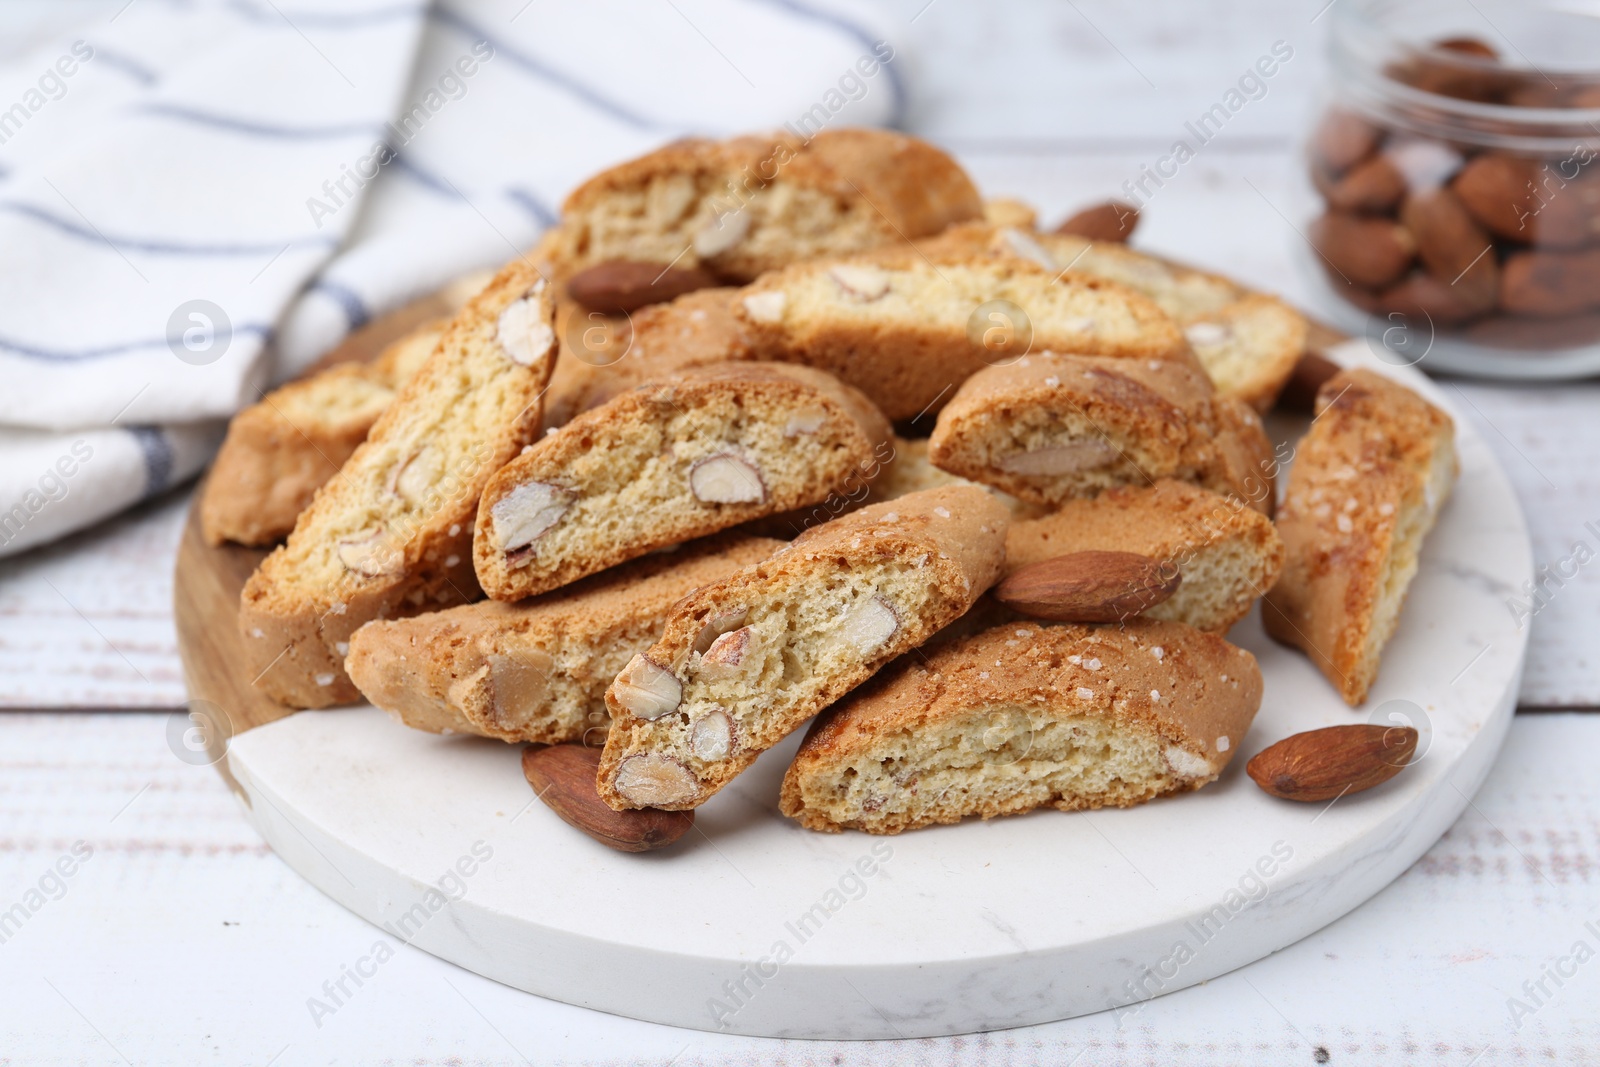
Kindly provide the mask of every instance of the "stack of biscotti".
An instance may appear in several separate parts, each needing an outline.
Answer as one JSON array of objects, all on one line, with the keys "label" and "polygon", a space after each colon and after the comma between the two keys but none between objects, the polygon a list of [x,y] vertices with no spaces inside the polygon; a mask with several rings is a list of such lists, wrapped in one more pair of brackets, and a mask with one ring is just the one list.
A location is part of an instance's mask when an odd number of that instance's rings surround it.
[{"label": "stack of biscotti", "polygon": [[1038,232],[1026,227],[985,222],[959,225],[920,244],[932,255],[960,250],[1027,259],[1050,271],[1110,280],[1147,296],[1178,324],[1199,360],[1222,394],[1241,399],[1263,414],[1272,407],[1306,346],[1308,325],[1304,317],[1276,297],[1250,290],[1225,277],[1171,263],[1115,242],[1092,241],[1072,234]]}]

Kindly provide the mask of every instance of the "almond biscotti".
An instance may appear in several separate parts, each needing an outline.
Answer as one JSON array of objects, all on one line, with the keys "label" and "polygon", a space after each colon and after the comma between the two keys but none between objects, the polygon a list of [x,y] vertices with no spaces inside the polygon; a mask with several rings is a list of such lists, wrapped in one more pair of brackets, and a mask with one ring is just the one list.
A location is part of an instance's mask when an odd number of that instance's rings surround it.
[{"label": "almond biscotti", "polygon": [[968,486],[926,491],[855,512],[808,531],[776,555],[737,576],[701,588],[677,604],[658,643],[631,661],[605,695],[613,723],[600,767],[599,792],[611,807],[696,808],[804,721],[966,611],[999,576],[1008,514],[986,491]]},{"label": "almond biscotti", "polygon": [[1417,572],[1420,547],[1447,499],[1458,472],[1452,419],[1413,391],[1372,371],[1357,369],[1335,375],[1319,389],[1316,419],[1298,445],[1277,527],[1287,549],[1284,571],[1264,604],[1263,620],[1267,633],[1282,643],[1303,649],[1351,707],[1361,704],[1378,671],[1382,649],[1395,629],[1408,587]]},{"label": "almond biscotti", "polygon": [[704,269],[726,282],[745,283],[763,273],[807,258],[851,253],[936,233],[952,223],[980,217],[983,204],[969,177],[950,156],[926,142],[892,131],[864,129],[824,130],[806,141],[785,132],[715,141],[696,138],[680,140],[592,177],[567,197],[554,256],[565,272],[616,259]]},{"label": "almond biscotti", "polygon": [[1174,595],[1144,613],[1146,617],[1180,622],[1206,632],[1225,633],[1272,587],[1282,567],[1285,548],[1270,519],[1236,500],[1178,481],[1163,478],[1152,486],[1132,486],[1110,489],[1092,500],[1071,500],[1048,516],[1013,522],[1008,533],[1006,572],[1081,550],[1127,551],[1175,564],[1182,579]]},{"label": "almond biscotti", "polygon": [[742,291],[738,310],[761,357],[798,362],[829,371],[864,392],[895,422],[936,409],[973,373],[1031,352],[1068,351],[1101,356],[1176,361],[1199,367],[1176,325],[1150,301],[1128,289],[1102,280],[1048,271],[1027,260],[959,251],[933,257],[916,250],[891,249],[840,260],[798,264],[762,278]]},{"label": "almond biscotti", "polygon": [[726,287],[694,291],[667,303],[646,306],[627,316],[607,316],[565,304],[558,311],[561,351],[545,402],[545,428],[558,428],[577,415],[647,381],[699,366],[757,358],[743,325],[734,312],[740,290]]},{"label": "almond biscotti", "polygon": [[489,477],[535,437],[540,423],[540,402],[555,351],[551,289],[530,262],[519,260],[508,266],[450,322],[436,349],[375,424],[367,438],[299,518],[286,544],[268,556],[243,588],[239,623],[252,679],[272,698],[295,707],[320,707],[354,700],[358,692],[342,668],[350,633],[369,620],[417,613],[475,599],[478,591],[472,568],[471,540],[478,499]]},{"label": "almond biscotti", "polygon": [[1255,657],[1219,638],[1177,623],[1136,619],[1119,626],[1007,624],[934,650],[926,658],[906,657],[817,719],[785,776],[780,795],[780,810],[809,829],[834,832],[849,828],[879,834],[1053,807],[1063,811],[1132,806],[1165,795],[1196,789],[1217,778],[1239,745],[1261,703],[1262,679]]},{"label": "almond biscotti", "polygon": [[726,534],[625,564],[540,598],[514,605],[485,601],[403,619],[370,621],[352,634],[346,668],[363,696],[407,725],[435,733],[468,733],[514,742],[601,744],[609,725],[604,692],[634,653],[656,642],[673,604],[696,588],[727,577],[783,548],[783,541]]},{"label": "almond biscotti", "polygon": [[1269,410],[1291,374],[1306,344],[1309,324],[1299,312],[1273,296],[1251,291],[1222,276],[1178,265],[1134,250],[1121,243],[1092,241],[1076,235],[1034,232],[1024,227],[967,223],[923,242],[924,249],[970,248],[1025,258],[1053,271],[1064,271],[1111,280],[1147,296],[1177,323],[1220,393],[1242,399],[1261,413]]},{"label": "almond biscotti", "polygon": [[411,376],[437,345],[447,319],[428,323],[387,347],[372,364],[342,363],[273,391],[234,416],[211,470],[200,505],[201,528],[207,543],[215,546],[229,540],[244,545],[270,545],[286,536],[319,487],[332,477],[366,437],[373,424],[392,401],[399,386]]},{"label": "almond biscotti", "polygon": [[1112,486],[1148,484],[1158,478],[1177,478],[1237,498],[1268,514],[1272,506],[1270,446],[1257,416],[1244,405],[1216,397],[1204,373],[1182,362],[1045,354],[1026,357],[1008,365],[987,368],[970,377],[941,412],[929,444],[929,458],[936,466],[1035,503],[1054,506],[1070,498],[1093,496]]},{"label": "almond biscotti", "polygon": [[863,396],[819,371],[780,364],[736,363],[698,369],[645,385],[584,414],[538,442],[496,474],[485,489],[478,514],[473,552],[478,580],[490,597],[514,600],[540,593],[649,551],[822,500],[874,466],[878,447],[890,438],[889,424]]}]

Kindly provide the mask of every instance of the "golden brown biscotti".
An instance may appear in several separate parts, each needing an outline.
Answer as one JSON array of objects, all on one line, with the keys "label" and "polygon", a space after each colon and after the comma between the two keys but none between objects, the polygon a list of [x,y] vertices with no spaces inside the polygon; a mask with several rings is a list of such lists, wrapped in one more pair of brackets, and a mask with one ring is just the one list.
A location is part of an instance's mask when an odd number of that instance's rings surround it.
[{"label": "golden brown biscotti", "polygon": [[429,323],[387,347],[372,364],[342,363],[276,389],[234,416],[212,467],[201,502],[200,518],[204,538],[213,546],[229,541],[251,546],[272,544],[286,536],[318,488],[334,475],[362,441],[400,387],[435,348],[447,319]]},{"label": "golden brown biscotti", "polygon": [[1224,277],[1182,266],[1129,248],[1123,243],[1092,241],[1077,235],[1035,232],[1024,225],[987,223],[965,223],[920,243],[924,249],[947,250],[958,248],[1026,258],[1052,271],[1066,271],[1110,280],[1147,296],[1183,329],[1186,339],[1222,395],[1240,398],[1262,413],[1270,409],[1290,376],[1307,342],[1309,323],[1300,313],[1274,296],[1252,291]]},{"label": "golden brown biscotti", "polygon": [[370,621],[352,634],[346,668],[362,695],[409,726],[435,733],[468,733],[514,742],[601,744],[609,725],[603,693],[633,654],[657,641],[672,605],[693,590],[770,556],[784,542],[726,534],[655,554],[593,576],[551,594],[514,605],[489,600],[403,619]]},{"label": "golden brown biscotti", "polygon": [[1013,522],[1008,533],[1006,573],[1055,557],[1086,550],[1127,551],[1176,564],[1182,581],[1172,597],[1144,613],[1145,617],[1180,622],[1203,631],[1225,634],[1276,581],[1285,557],[1282,542],[1270,519],[1236,500],[1178,481],[1163,478],[1152,486],[1131,486],[1111,489],[1092,500],[1069,500],[1050,516]]},{"label": "golden brown biscotti", "polygon": [[534,438],[540,424],[540,402],[555,351],[551,288],[531,263],[520,259],[509,265],[451,321],[433,354],[403,388],[335,478],[321,488],[285,543],[266,558],[243,588],[239,621],[250,677],[272,698],[295,707],[321,707],[354,700],[358,692],[342,668],[351,632],[370,619],[404,616],[476,599],[479,592],[472,568],[471,540],[478,499],[490,476]]},{"label": "golden brown biscotti", "polygon": [[1280,642],[1304,650],[1351,707],[1362,703],[1379,669],[1381,650],[1395,629],[1408,587],[1417,572],[1420,548],[1449,495],[1458,471],[1451,418],[1410,389],[1370,370],[1347,370],[1326,381],[1317,395],[1317,417],[1298,445],[1277,527],[1286,547],[1285,568],[1262,608],[1266,631]]},{"label": "golden brown biscotti", "polygon": [[1262,699],[1262,678],[1254,657],[1220,638],[1174,622],[1135,619],[1119,626],[1006,624],[935,650],[925,658],[906,657],[817,719],[784,778],[779,809],[809,829],[836,832],[846,828],[881,834],[1052,807],[1064,811],[1133,806],[1164,795],[1197,789],[1218,777],[1247,731]]},{"label": "golden brown biscotti", "polygon": [[695,808],[807,719],[966,611],[999,576],[1008,514],[986,491],[969,487],[947,487],[871,506],[808,531],[775,556],[739,574],[693,592],[676,606],[658,643],[630,662],[605,695],[613,724],[600,767],[599,792],[611,807]]},{"label": "golden brown biscotti", "polygon": [[1029,352],[1068,351],[1116,357],[1178,361],[1199,367],[1177,327],[1153,303],[1133,291],[1100,279],[1048,271],[1027,260],[961,252],[933,257],[916,250],[890,249],[839,260],[798,264],[759,279],[743,291],[737,308],[761,357],[803,363],[826,370],[862,390],[895,422],[937,409],[971,374]]},{"label": "golden brown biscotti", "polygon": [[[1008,365],[987,368],[969,378],[940,414],[929,444],[929,458],[936,466],[1034,503],[1053,506],[1068,499],[1093,496],[1112,486],[1148,484],[1159,478],[1177,478],[1236,498],[1267,513],[1273,497],[1269,483],[1250,481],[1251,468],[1271,459],[1271,448],[1257,416],[1244,405],[1216,397],[1204,373],[1180,362],[1046,354],[1025,357]],[[1272,474],[1270,464],[1259,471],[1263,480]]]},{"label": "golden brown biscotti", "polygon": [[765,272],[808,258],[851,253],[936,233],[952,223],[981,216],[982,202],[970,179],[950,156],[924,141],[891,131],[864,129],[824,130],[806,141],[784,131],[717,141],[695,138],[680,140],[594,176],[575,190],[565,202],[556,257],[564,272],[615,259],[703,268],[726,282],[745,283]]},{"label": "golden brown biscotti", "polygon": [[639,387],[551,432],[493,476],[483,492],[474,539],[474,561],[479,584],[494,599],[515,600],[543,592],[652,550],[820,501],[874,467],[877,449],[891,437],[888,423],[863,396],[820,371],[782,364],[735,363],[695,369]]},{"label": "golden brown biscotti", "polygon": [[647,306],[627,316],[606,316],[563,302],[558,312],[561,350],[545,403],[545,429],[559,428],[574,417],[650,380],[695,367],[756,358],[743,325],[733,312],[740,291],[734,287],[698,290],[666,303]]}]

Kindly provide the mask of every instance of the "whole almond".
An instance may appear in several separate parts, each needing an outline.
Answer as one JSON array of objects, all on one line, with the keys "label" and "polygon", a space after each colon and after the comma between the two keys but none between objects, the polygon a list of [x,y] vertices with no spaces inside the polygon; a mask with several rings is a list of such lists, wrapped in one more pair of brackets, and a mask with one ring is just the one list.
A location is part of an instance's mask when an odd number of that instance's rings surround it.
[{"label": "whole almond", "polygon": [[[1425,329],[1424,320],[1436,326],[1456,326],[1473,320],[1493,309],[1496,291],[1491,289],[1486,299],[1482,285],[1467,285],[1465,281],[1454,286],[1425,271],[1416,270],[1393,286],[1378,294],[1371,307],[1371,313],[1383,316],[1392,324],[1401,325],[1391,317],[1397,313],[1411,320],[1411,325]],[[1485,255],[1485,261],[1492,260],[1492,256]]]},{"label": "whole almond", "polygon": [[1334,173],[1341,173],[1371,155],[1376,149],[1381,138],[1380,130],[1364,119],[1345,111],[1332,110],[1325,115],[1313,135],[1312,146],[1313,155],[1318,162]]},{"label": "whole almond", "polygon": [[574,274],[567,283],[567,296],[587,310],[608,313],[628,312],[647,305],[666,302],[686,293],[717,285],[716,279],[700,268],[682,268],[653,263],[610,259]]},{"label": "whole almond", "polygon": [[564,821],[602,844],[624,852],[642,852],[664,847],[682,837],[693,826],[694,811],[666,811],[650,808],[615,811],[600,798],[596,785],[601,749],[569,743],[546,746],[528,746],[522,754],[523,773],[541,800]]},{"label": "whole almond", "polygon": [[995,599],[1023,614],[1050,620],[1086,623],[1119,621],[1139,614],[1167,600],[1178,589],[1182,576],[1173,564],[1130,552],[1092,550],[1072,553],[1024,566],[1007,577],[995,590]]},{"label": "whole almond", "polygon": [[1533,316],[1565,316],[1600,308],[1600,248],[1579,252],[1534,251],[1517,253],[1508,257],[1502,272],[1500,304],[1508,312]]},{"label": "whole almond", "polygon": [[1283,799],[1305,802],[1319,802],[1369,789],[1390,779],[1411,762],[1420,735],[1414,728],[1365,723],[1336,726],[1294,734],[1257,753],[1247,764],[1247,773],[1263,791]]},{"label": "whole almond", "polygon": [[1094,241],[1126,243],[1139,223],[1140,214],[1137,208],[1124,202],[1112,200],[1086,208],[1071,216],[1057,227],[1056,233],[1080,236]]},{"label": "whole almond", "polygon": [[1525,244],[1534,242],[1535,202],[1532,192],[1538,167],[1531,160],[1495,153],[1484,153],[1470,160],[1455,177],[1451,187],[1466,208],[1481,225],[1500,238]]},{"label": "whole almond", "polygon": [[1415,244],[1405,228],[1388,219],[1331,211],[1313,221],[1309,234],[1311,244],[1336,273],[1339,279],[1367,289],[1381,289],[1399,280],[1410,266],[1415,254]]},{"label": "whole almond", "polygon": [[1385,156],[1375,156],[1356,165],[1340,177],[1334,177],[1321,167],[1313,167],[1313,179],[1330,207],[1343,211],[1362,213],[1376,213],[1387,212],[1400,202],[1407,189],[1406,179],[1397,166]]},{"label": "whole almond", "polygon": [[1407,198],[1401,209],[1400,218],[1416,243],[1419,258],[1432,276],[1456,292],[1456,297],[1462,305],[1486,312],[1495,303],[1499,282],[1499,270],[1490,235],[1476,222],[1455,193],[1445,187],[1416,193]]}]

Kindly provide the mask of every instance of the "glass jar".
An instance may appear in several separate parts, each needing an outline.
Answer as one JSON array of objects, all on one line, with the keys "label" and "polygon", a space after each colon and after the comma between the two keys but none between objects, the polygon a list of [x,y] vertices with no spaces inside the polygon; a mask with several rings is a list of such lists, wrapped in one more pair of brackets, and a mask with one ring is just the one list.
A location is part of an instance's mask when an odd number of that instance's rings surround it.
[{"label": "glass jar", "polygon": [[1329,91],[1310,128],[1304,161],[1310,181],[1302,253],[1325,314],[1334,324],[1386,347],[1397,360],[1430,368],[1509,378],[1566,378],[1600,371],[1600,15],[1593,6],[1466,0],[1340,0],[1331,9]]}]

